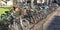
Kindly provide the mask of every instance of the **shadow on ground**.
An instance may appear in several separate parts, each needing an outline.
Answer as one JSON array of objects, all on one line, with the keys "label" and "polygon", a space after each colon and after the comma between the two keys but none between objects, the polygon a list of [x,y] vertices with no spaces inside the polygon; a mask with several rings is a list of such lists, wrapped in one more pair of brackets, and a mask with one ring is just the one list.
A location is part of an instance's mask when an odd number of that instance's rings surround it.
[{"label": "shadow on ground", "polygon": [[47,30],[60,30],[60,16],[55,16],[50,24],[48,25]]}]

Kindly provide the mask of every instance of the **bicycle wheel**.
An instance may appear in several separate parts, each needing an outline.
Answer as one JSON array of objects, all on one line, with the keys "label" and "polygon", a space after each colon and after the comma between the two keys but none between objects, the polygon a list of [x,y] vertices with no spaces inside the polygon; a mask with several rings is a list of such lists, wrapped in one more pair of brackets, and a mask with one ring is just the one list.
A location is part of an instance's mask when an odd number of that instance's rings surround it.
[{"label": "bicycle wheel", "polygon": [[25,19],[21,19],[20,21],[22,29],[25,30],[30,30],[30,26],[29,21]]}]

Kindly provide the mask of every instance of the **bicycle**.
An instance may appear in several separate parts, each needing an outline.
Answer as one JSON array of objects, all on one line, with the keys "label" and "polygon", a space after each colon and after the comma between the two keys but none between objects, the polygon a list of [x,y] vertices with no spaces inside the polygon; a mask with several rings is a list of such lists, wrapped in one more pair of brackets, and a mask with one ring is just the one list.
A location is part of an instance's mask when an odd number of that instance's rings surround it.
[{"label": "bicycle", "polygon": [[[18,12],[17,10],[18,14],[17,13],[13,13],[12,15],[14,19],[13,20],[14,30],[19,30],[18,27],[19,27],[18,24],[22,27],[19,29],[23,30],[27,29],[25,30],[30,30],[29,23],[29,21],[25,19],[22,18],[22,15],[19,15],[19,10]],[[26,26],[25,24],[26,24],[28,25]],[[28,22],[26,23],[24,22]]]}]

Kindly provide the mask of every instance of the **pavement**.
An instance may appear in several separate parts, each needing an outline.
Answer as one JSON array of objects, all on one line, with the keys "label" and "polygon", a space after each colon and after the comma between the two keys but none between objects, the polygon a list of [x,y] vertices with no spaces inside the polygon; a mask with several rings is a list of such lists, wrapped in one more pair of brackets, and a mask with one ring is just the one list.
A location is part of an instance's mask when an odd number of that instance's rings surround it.
[{"label": "pavement", "polygon": [[51,15],[43,25],[43,30],[60,30],[60,6],[54,14],[52,14],[52,17]]},{"label": "pavement", "polygon": [[[49,18],[52,19],[52,18],[55,14],[58,14],[55,12],[59,11],[56,9],[56,11],[55,11],[50,14],[44,19],[43,20],[38,22],[38,23],[33,26],[34,27],[30,29],[33,30],[43,30],[47,29],[43,26],[47,26],[46,27],[48,26],[44,25],[45,24],[48,19],[49,21]],[[50,18],[50,17],[51,17],[51,18]]]}]

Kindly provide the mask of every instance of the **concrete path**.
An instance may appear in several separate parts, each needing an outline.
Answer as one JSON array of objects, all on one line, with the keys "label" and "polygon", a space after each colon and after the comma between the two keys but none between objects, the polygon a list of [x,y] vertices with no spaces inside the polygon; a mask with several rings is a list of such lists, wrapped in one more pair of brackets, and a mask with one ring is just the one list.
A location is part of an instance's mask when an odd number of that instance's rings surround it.
[{"label": "concrete path", "polygon": [[43,25],[43,30],[60,30],[60,6],[54,14],[52,14],[52,17],[51,15]]}]

